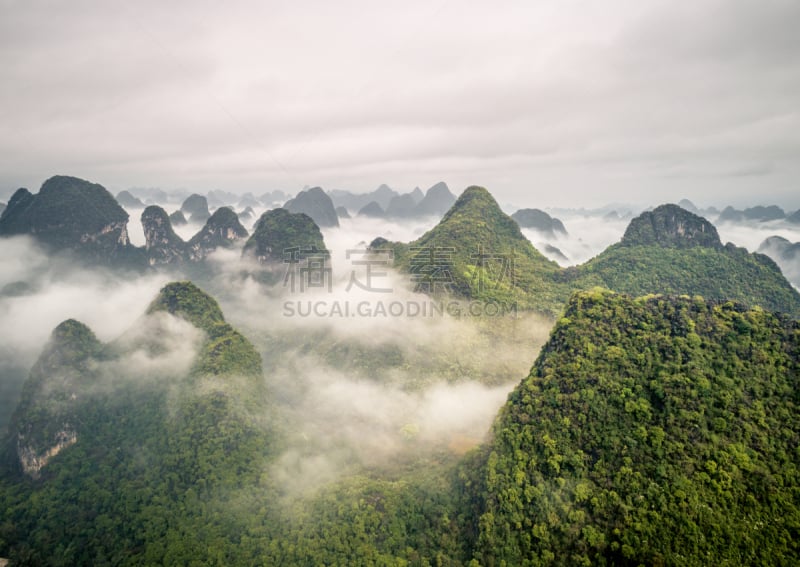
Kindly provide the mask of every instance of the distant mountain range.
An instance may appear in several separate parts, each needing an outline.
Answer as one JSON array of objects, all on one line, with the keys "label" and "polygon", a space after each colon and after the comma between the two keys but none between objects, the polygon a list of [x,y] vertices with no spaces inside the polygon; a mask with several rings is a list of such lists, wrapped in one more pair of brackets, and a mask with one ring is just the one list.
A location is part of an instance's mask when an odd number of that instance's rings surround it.
[{"label": "distant mountain range", "polygon": [[[521,233],[518,222],[504,213],[487,190],[473,186],[464,191],[434,228],[412,243],[384,243],[394,248],[397,265],[411,274],[417,288],[434,293],[447,289],[464,298],[498,301],[556,317],[572,292],[598,285],[633,295],[652,293],[698,294],[708,298],[732,299],[797,316],[800,311],[800,298],[772,259],[721,242],[714,226],[705,219],[675,205],[664,205],[631,219],[623,239],[585,264],[565,269],[544,257]],[[186,243],[173,231],[171,218],[160,207],[148,206],[141,216],[147,242],[143,249],[130,245],[127,230],[128,214],[102,186],[72,177],[56,176],[45,182],[37,195],[20,188],[0,217],[0,235],[31,234],[51,251],[68,251],[92,263],[132,267],[198,263],[219,247],[226,248],[251,236],[231,209],[219,206],[211,216],[206,198],[197,194],[187,197],[180,210],[195,220],[208,216],[199,232]],[[287,212],[306,215],[306,220],[295,226],[294,216],[268,217],[260,225],[271,229],[247,246],[259,258],[275,257],[275,250],[289,243],[277,234],[284,229],[289,236],[303,234],[304,244],[323,245],[318,227],[339,225],[332,198],[319,187],[305,190],[286,203]],[[516,212],[519,222],[553,234],[562,234],[563,224],[536,208]],[[439,211],[453,197],[443,182],[428,189],[413,211]],[[413,196],[392,196],[384,185],[371,195],[387,197],[397,211],[410,204]],[[426,253],[437,265],[424,267]]]},{"label": "distant mountain range", "polygon": [[444,181],[431,186],[424,194],[417,186],[411,193],[400,194],[390,188],[386,185],[382,185],[373,192],[362,194],[354,194],[347,191],[337,190],[331,191],[330,195],[335,206],[343,207],[349,212],[356,212],[360,216],[365,216],[375,218],[400,219],[419,217],[442,216],[452,205],[456,199]]}]

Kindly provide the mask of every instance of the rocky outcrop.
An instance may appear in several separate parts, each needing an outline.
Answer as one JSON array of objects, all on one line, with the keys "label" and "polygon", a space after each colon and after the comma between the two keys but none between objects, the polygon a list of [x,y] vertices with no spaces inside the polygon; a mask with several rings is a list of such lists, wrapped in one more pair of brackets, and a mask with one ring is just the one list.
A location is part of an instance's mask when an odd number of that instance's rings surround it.
[{"label": "rocky outcrop", "polygon": [[17,441],[17,453],[23,472],[31,477],[35,479],[40,477],[41,470],[49,463],[51,459],[58,455],[61,451],[77,442],[77,433],[70,424],[64,424],[63,428],[56,432],[51,446],[44,448],[41,452],[37,452],[33,445],[29,445],[23,434],[18,434]]},{"label": "rocky outcrop", "polygon": [[228,207],[221,207],[209,218],[205,225],[186,245],[187,256],[190,261],[199,261],[218,248],[230,248],[237,242],[248,237],[248,231],[242,226],[236,213]]},{"label": "rocky outcrop", "polygon": [[673,204],[664,204],[651,211],[645,212],[632,220],[628,226],[621,242],[622,246],[649,246],[653,245],[676,248],[689,248],[698,246],[719,249],[723,248],[716,228],[707,220]]},{"label": "rocky outcrop", "polygon": [[78,441],[80,432],[77,426],[80,422],[78,416],[82,404],[86,402],[83,395],[95,381],[96,375],[92,361],[101,352],[102,346],[90,329],[78,321],[68,320],[57,326],[24,385],[20,403],[12,419],[10,430],[15,441],[16,454],[23,472],[34,478],[39,476],[42,468],[63,450]]},{"label": "rocky outcrop", "polygon": [[173,230],[170,218],[160,206],[148,206],[142,214],[141,219],[146,241],[146,249],[149,266],[182,263],[186,253],[186,244]]},{"label": "rocky outcrop", "polygon": [[47,180],[37,194],[32,194],[26,189],[20,189],[13,195],[0,219],[0,236],[29,234],[51,251],[72,250],[83,258],[102,263],[124,257],[131,249],[127,229],[128,215],[109,192],[102,186],[74,177],[56,176]]}]

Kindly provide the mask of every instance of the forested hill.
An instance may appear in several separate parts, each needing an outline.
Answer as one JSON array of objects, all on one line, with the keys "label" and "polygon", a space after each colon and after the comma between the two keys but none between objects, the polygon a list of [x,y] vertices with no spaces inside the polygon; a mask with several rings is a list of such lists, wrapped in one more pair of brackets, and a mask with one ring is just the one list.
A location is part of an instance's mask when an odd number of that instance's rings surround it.
[{"label": "forested hill", "polygon": [[800,475],[797,467],[800,438],[798,375],[800,368],[800,328],[796,322],[756,308],[695,298],[646,297],[638,299],[597,290],[574,295],[527,378],[514,390],[494,425],[493,438],[482,455],[479,479],[471,486],[477,505],[475,558],[483,565],[709,565],[796,564],[800,558]]},{"label": "forested hill", "polygon": [[707,220],[675,205],[663,205],[632,219],[622,239],[583,265],[563,269],[539,253],[521,232],[516,222],[502,211],[490,193],[483,187],[468,187],[434,229],[409,244],[391,243],[383,239],[375,239],[373,247],[393,248],[399,269],[406,271],[422,291],[450,291],[468,299],[498,302],[545,313],[554,318],[558,316],[572,293],[598,286],[633,295],[644,295],[650,293],[700,295],[711,299],[732,300],[800,317],[800,295],[785,278],[776,263],[763,254],[751,253],[730,243],[723,245],[714,226]]},{"label": "forested hill", "polygon": [[109,565],[132,564],[187,565],[199,560],[204,564],[221,564],[220,526],[209,525],[213,509],[231,507],[242,485],[256,486],[280,439],[271,420],[271,404],[262,389],[261,358],[251,343],[226,322],[215,300],[187,281],[166,285],[138,324],[114,343],[101,344],[87,327],[73,320],[60,324],[31,374],[12,424],[0,473],[0,555],[10,556],[14,565]]}]

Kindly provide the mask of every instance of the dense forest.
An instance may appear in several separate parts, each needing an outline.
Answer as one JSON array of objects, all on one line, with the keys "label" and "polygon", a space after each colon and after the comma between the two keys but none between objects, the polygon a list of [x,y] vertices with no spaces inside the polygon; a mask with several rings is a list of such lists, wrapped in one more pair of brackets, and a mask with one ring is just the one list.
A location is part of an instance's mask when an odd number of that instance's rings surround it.
[{"label": "dense forest", "polygon": [[700,298],[645,297],[636,299],[599,290],[574,295],[527,379],[513,392],[495,424],[491,441],[482,451],[480,472],[471,483],[480,515],[474,527],[477,558],[485,565],[608,564],[695,565],[791,564],[797,562],[800,519],[797,459],[800,448],[797,381],[800,368],[800,326],[791,319],[731,302],[709,302]]},{"label": "dense forest", "polygon": [[663,205],[632,220],[622,240],[586,263],[564,269],[546,258],[525,238],[516,222],[502,211],[490,193],[485,188],[473,186],[466,189],[436,227],[411,243],[395,243],[382,239],[372,242],[375,248],[392,248],[399,268],[405,270],[422,290],[435,293],[452,292],[473,300],[487,301],[540,312],[558,318],[572,292],[599,286],[634,295],[653,293],[676,294],[699,294],[710,299],[728,299],[800,316],[800,295],[784,277],[779,268],[769,257],[728,244],[723,246],[713,225],[705,219],[675,205]]},{"label": "dense forest", "polygon": [[[462,457],[443,448],[372,467],[355,466],[347,474],[310,492],[293,493],[271,468],[292,440],[283,411],[260,385],[261,362],[249,341],[227,323],[215,300],[186,281],[165,286],[140,324],[143,328],[104,346],[85,326],[72,321],[58,327],[31,376],[7,446],[0,489],[0,553],[19,565],[178,565],[329,564],[333,565],[742,564],[790,564],[798,558],[797,380],[800,357],[800,326],[787,317],[729,302],[659,296],[634,299],[599,289],[574,295],[527,378],[513,391],[484,444]],[[53,456],[36,476],[19,469],[19,431],[68,421],[76,440]],[[183,366],[153,364],[154,376],[129,380],[109,374],[115,363],[144,349],[155,361],[170,356],[177,337],[196,346]],[[68,406],[69,411],[33,412],[43,390],[75,393],[80,403]],[[69,402],[70,395],[45,398]]]}]

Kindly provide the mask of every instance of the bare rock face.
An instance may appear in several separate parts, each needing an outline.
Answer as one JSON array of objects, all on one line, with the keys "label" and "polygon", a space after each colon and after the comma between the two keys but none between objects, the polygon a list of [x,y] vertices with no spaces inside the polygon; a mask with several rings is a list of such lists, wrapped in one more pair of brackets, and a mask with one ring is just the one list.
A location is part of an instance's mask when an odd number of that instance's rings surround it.
[{"label": "bare rock face", "polygon": [[228,207],[221,207],[209,218],[205,225],[187,244],[187,256],[190,261],[199,261],[218,248],[230,248],[237,242],[248,237],[248,231],[242,226],[236,213]]},{"label": "bare rock face", "polygon": [[146,240],[146,250],[149,265],[179,264],[183,261],[186,253],[186,244],[174,231],[169,217],[164,209],[158,206],[148,206],[142,214],[141,220]]},{"label": "bare rock face", "polygon": [[43,449],[42,452],[38,452],[33,445],[29,445],[24,435],[18,433],[17,442],[17,453],[23,472],[33,478],[39,478],[42,468],[46,466],[52,458],[56,457],[60,452],[77,442],[77,434],[70,424],[64,424],[64,427],[56,432],[53,438],[53,444]]},{"label": "bare rock face", "polygon": [[74,320],[67,320],[57,326],[44,350],[34,366],[23,388],[22,398],[11,422],[11,431],[16,441],[16,453],[22,472],[37,479],[43,468],[62,451],[78,441],[80,434],[78,426],[81,405],[87,403],[84,394],[91,389],[96,377],[93,361],[103,347],[92,331],[82,323]]},{"label": "bare rock face", "polygon": [[0,236],[30,234],[51,251],[71,250],[83,258],[102,263],[121,258],[132,251],[127,230],[128,215],[104,187],[75,177],[56,176],[47,180],[36,195],[25,189],[20,189],[13,195],[0,219]]}]

